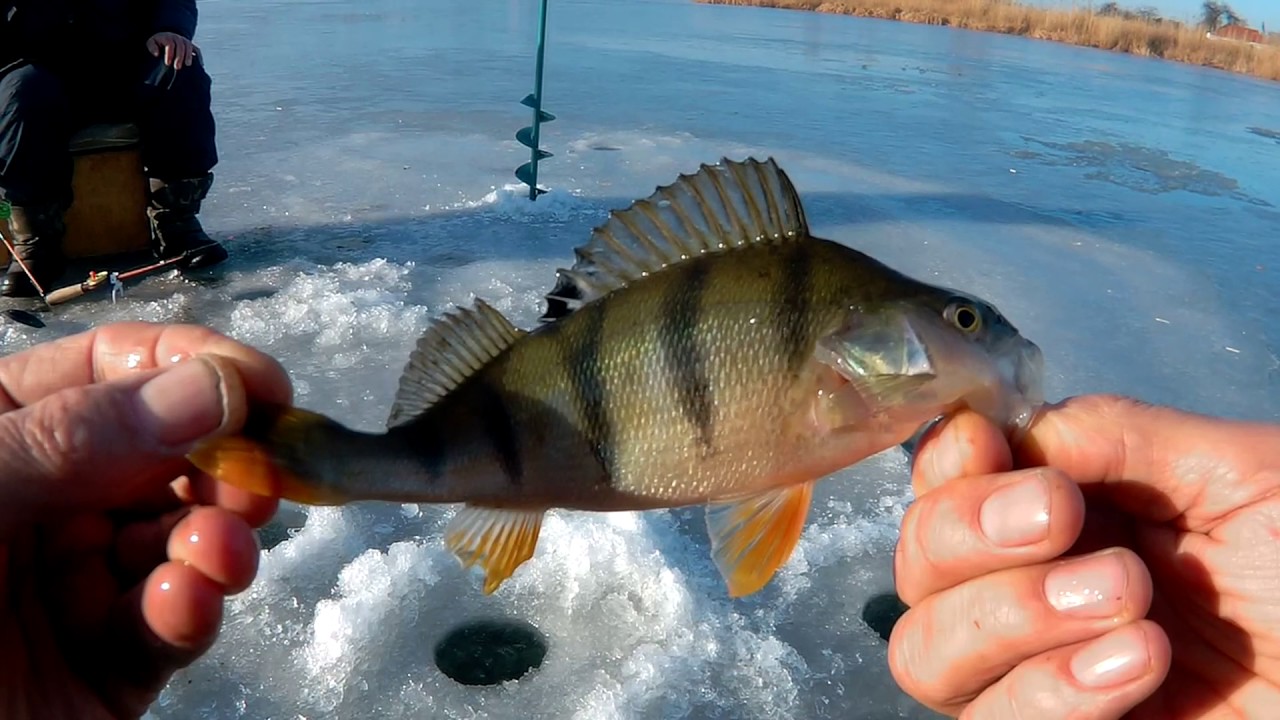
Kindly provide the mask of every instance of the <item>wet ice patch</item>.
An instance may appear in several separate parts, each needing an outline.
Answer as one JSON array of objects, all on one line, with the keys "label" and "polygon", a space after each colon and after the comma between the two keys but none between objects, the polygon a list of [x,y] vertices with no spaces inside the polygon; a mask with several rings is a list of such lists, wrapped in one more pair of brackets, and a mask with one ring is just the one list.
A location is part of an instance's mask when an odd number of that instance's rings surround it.
[{"label": "wet ice patch", "polygon": [[481,210],[490,215],[505,217],[531,217],[555,220],[565,220],[579,215],[596,212],[596,208],[581,197],[581,190],[568,190],[556,187],[547,187],[545,183],[539,181],[539,188],[545,192],[532,201],[529,197],[529,186],[522,183],[507,183],[490,191],[478,199],[460,201],[443,205],[448,209],[466,208]]},{"label": "wet ice patch", "polygon": [[1047,152],[1027,150],[1015,151],[1020,158],[1035,160],[1050,166],[1090,168],[1084,177],[1114,184],[1138,192],[1153,194],[1181,191],[1209,197],[1228,196],[1261,206],[1271,206],[1267,201],[1242,191],[1236,179],[1201,166],[1194,161],[1177,159],[1167,151],[1134,143],[1087,140],[1072,142],[1054,142],[1023,136],[1023,141],[1043,147]]},{"label": "wet ice patch", "polygon": [[1246,128],[1247,132],[1263,138],[1274,140],[1278,144],[1280,144],[1280,130],[1261,127],[1251,126]]}]

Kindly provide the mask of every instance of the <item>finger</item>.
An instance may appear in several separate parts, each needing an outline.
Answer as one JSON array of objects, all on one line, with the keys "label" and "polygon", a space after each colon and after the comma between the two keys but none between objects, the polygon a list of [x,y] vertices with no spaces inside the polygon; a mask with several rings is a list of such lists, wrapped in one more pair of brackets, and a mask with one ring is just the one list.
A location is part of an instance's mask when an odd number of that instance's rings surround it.
[{"label": "finger", "polygon": [[1118,720],[1155,692],[1167,677],[1171,664],[1170,642],[1159,626],[1149,620],[1139,620],[1111,631],[1093,640],[1055,649],[1024,662],[979,695],[959,716],[963,719],[1017,720],[1023,718],[1062,720],[1086,717],[1092,720]]},{"label": "finger", "polygon": [[146,46],[149,52],[154,56],[158,56],[160,52],[160,48],[157,42],[154,37],[147,39]]},{"label": "finger", "polygon": [[1073,398],[1044,410],[1015,454],[1020,465],[1054,465],[1075,479],[1087,493],[1102,492],[1115,505],[1140,517],[1161,523],[1177,519],[1184,529],[1204,530],[1241,506],[1280,489],[1280,474],[1273,471],[1280,463],[1280,426],[1208,417],[1113,396],[1099,395]]},{"label": "finger", "polygon": [[205,652],[214,642],[222,617],[224,595],[218,584],[190,565],[179,561],[172,561],[159,566],[145,582],[141,597],[140,614],[145,626],[136,628],[139,638],[152,646],[148,659],[157,671],[157,677],[184,667]]},{"label": "finger", "polygon": [[111,546],[115,532],[114,526],[106,516],[97,512],[80,512],[71,514],[42,525],[38,530],[38,550],[41,564],[53,566],[82,555],[104,555]]},{"label": "finger", "polygon": [[1086,500],[1087,509],[1082,528],[1076,541],[1064,555],[1080,555],[1092,553],[1112,547],[1130,547],[1138,550],[1150,568],[1150,556],[1136,545],[1137,541],[1136,533],[1141,530],[1157,526],[1136,523],[1133,516],[1105,503],[1097,501],[1090,502]]},{"label": "finger", "polygon": [[232,359],[249,391],[259,398],[275,401],[288,396],[288,379],[279,366],[268,357],[204,329],[190,326],[165,326],[132,323],[115,325],[39,346],[0,360],[0,410],[6,411],[33,403],[51,394],[76,386],[128,377],[160,367],[168,367],[201,351],[219,354]]},{"label": "finger", "polygon": [[164,64],[171,66],[174,64],[175,52],[174,44],[172,40],[166,38],[162,43],[164,47]]},{"label": "finger", "polygon": [[1127,549],[1115,549],[1096,554],[1042,565],[998,571],[925,599],[903,615],[895,626],[889,644],[890,669],[901,688],[923,703],[935,709],[962,707],[1000,677],[1025,660],[1058,647],[1087,640],[1145,615],[1151,603],[1152,587],[1149,574],[1137,556]]},{"label": "finger", "polygon": [[916,500],[905,512],[895,553],[895,585],[900,598],[909,606],[945,589],[994,571],[1045,562],[1062,554],[1076,542],[1085,519],[1084,501],[1076,485],[1056,469],[1043,468],[991,476],[970,477],[950,482]]},{"label": "finger", "polygon": [[240,516],[222,509],[209,507],[183,509],[149,521],[130,524],[119,531],[113,550],[116,579],[121,586],[128,587],[140,582],[167,559],[189,563],[207,577],[221,585],[227,594],[236,594],[249,586],[257,572],[259,547],[253,530]]},{"label": "finger", "polygon": [[187,563],[222,587],[223,592],[229,595],[241,592],[250,586],[258,570],[259,548],[255,533],[241,517],[232,513],[214,508],[197,508],[177,525],[168,538],[167,553],[170,559]]},{"label": "finger", "polygon": [[1012,468],[1011,454],[1006,440],[998,429],[978,413],[966,410],[936,424],[921,440],[912,471],[913,486],[918,497],[951,480],[961,476],[982,475],[1007,471]]},{"label": "finger", "polygon": [[170,482],[188,464],[183,457],[199,440],[239,429],[247,413],[247,400],[237,368],[224,358],[195,358],[163,371],[113,382],[74,388],[47,397],[35,405],[0,415],[0,455],[8,465],[0,479],[0,539],[17,527],[40,517],[53,517],[64,511],[122,507]]},{"label": "finger", "polygon": [[166,549],[170,536],[176,527],[192,512],[192,508],[184,507],[177,510],[155,517],[126,524],[117,531],[111,550],[111,555],[117,578],[122,586],[130,587],[140,582],[159,565],[169,559]]},{"label": "finger", "polygon": [[239,515],[253,528],[259,528],[267,524],[278,510],[279,498],[258,495],[219,481],[201,472],[194,471],[189,474],[175,480],[172,486],[175,493],[186,503],[219,507]]},{"label": "finger", "polygon": [[119,716],[137,717],[151,705],[174,672],[190,664],[210,648],[216,639],[222,619],[224,595],[220,586],[189,564],[171,560],[157,567],[145,581],[120,598],[114,606],[110,622],[101,638],[105,673],[97,681],[100,693],[113,712]]},{"label": "finger", "polygon": [[105,554],[83,554],[61,559],[57,564],[40,564],[37,575],[43,607],[54,620],[52,624],[59,637],[72,644],[97,628],[105,621],[112,603],[119,593],[120,586],[107,563]]},{"label": "finger", "polygon": [[192,63],[194,51],[194,44],[187,40],[184,44],[184,50],[183,67],[189,67]]},{"label": "finger", "polygon": [[112,324],[42,344],[0,359],[0,413],[31,404],[45,397],[72,387],[130,377],[167,367],[200,354],[224,356],[235,364],[247,391],[255,400],[281,404],[290,403],[292,395],[290,381],[282,366],[269,356],[210,329],[194,325],[176,325],[130,322]]}]

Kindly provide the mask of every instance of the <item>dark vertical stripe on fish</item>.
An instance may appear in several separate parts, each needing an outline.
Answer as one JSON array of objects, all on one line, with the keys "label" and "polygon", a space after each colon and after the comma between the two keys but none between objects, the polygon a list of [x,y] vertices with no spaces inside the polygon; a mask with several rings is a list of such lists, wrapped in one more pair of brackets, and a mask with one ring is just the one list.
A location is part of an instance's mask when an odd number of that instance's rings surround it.
[{"label": "dark vertical stripe on fish", "polygon": [[477,378],[474,388],[475,411],[479,413],[482,426],[496,454],[500,464],[509,481],[514,485],[521,486],[523,470],[517,429],[509,412],[506,401],[501,391],[481,378]]},{"label": "dark vertical stripe on fish", "polygon": [[780,280],[779,301],[774,319],[776,329],[779,336],[782,355],[786,359],[788,372],[797,372],[809,358],[811,349],[808,327],[808,316],[811,309],[811,296],[813,281],[813,269],[812,246],[807,241],[785,246],[784,251],[787,257]]},{"label": "dark vertical stripe on fish", "polygon": [[683,414],[697,431],[699,440],[704,448],[711,449],[714,438],[714,419],[712,409],[712,390],[706,360],[699,345],[697,332],[702,298],[705,291],[709,264],[701,259],[689,263],[670,285],[663,303],[658,336],[668,375],[673,380]]},{"label": "dark vertical stripe on fish", "polygon": [[609,483],[615,475],[616,451],[613,426],[607,407],[606,391],[601,373],[601,351],[604,317],[602,302],[584,306],[575,312],[584,321],[574,332],[561,335],[571,382],[585,426],[585,438],[604,473],[603,479]]},{"label": "dark vertical stripe on fish", "polygon": [[404,444],[406,450],[416,458],[432,482],[441,479],[446,474],[450,451],[455,445],[450,426],[443,423],[441,418],[448,418],[452,414],[448,408],[455,398],[447,396],[438,403],[417,417],[404,424],[387,429],[387,435],[395,437]]}]

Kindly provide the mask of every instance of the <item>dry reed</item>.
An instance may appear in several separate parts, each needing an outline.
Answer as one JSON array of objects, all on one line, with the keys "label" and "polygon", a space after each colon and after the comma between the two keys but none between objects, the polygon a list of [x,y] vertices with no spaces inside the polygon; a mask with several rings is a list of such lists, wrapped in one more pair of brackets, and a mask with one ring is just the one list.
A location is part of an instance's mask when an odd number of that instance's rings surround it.
[{"label": "dry reed", "polygon": [[1280,82],[1280,45],[1257,45],[1229,40],[1207,38],[1202,28],[1096,14],[1084,9],[1066,10],[1031,7],[1008,0],[695,0],[709,4],[743,5],[824,12],[937,25],[1018,35],[1205,66]]}]

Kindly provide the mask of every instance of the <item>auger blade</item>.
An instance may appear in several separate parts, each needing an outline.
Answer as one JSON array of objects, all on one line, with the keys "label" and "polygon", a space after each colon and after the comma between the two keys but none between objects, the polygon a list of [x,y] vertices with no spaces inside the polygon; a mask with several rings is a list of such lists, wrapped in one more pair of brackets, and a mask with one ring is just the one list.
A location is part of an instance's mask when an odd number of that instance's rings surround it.
[{"label": "auger blade", "polygon": [[554,155],[539,148],[540,124],[556,120],[554,115],[542,109],[542,83],[546,28],[547,0],[541,0],[535,70],[535,90],[521,99],[520,104],[533,109],[533,120],[531,126],[520,128],[516,134],[516,139],[524,146],[530,148],[530,161],[516,169],[515,174],[519,180],[529,186],[529,196],[531,201],[536,200],[537,196],[547,191],[537,188],[538,162]]}]

